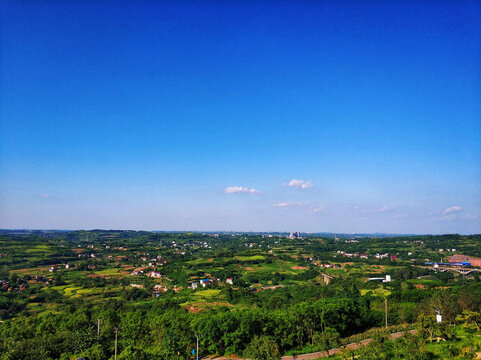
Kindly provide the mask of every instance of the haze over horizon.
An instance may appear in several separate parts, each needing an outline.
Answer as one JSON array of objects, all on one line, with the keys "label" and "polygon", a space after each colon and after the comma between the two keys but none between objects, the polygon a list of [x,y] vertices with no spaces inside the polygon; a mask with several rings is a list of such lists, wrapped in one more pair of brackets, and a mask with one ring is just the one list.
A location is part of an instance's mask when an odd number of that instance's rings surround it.
[{"label": "haze over horizon", "polygon": [[59,1],[23,2],[6,0],[0,6],[0,229],[105,229],[231,231],[297,231],[308,232],[430,234],[448,233],[481,234],[481,66],[481,4],[476,1],[442,2],[354,2],[258,2],[192,1],[88,2]]}]

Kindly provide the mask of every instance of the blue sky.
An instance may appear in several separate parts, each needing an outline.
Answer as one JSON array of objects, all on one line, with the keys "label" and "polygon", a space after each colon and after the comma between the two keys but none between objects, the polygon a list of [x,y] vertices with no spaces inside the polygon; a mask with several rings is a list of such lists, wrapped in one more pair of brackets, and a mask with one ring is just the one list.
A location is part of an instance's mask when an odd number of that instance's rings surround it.
[{"label": "blue sky", "polygon": [[0,228],[16,228],[289,231],[428,233],[480,233],[481,175],[481,66],[481,4],[476,1],[277,1],[138,1],[134,2],[72,1],[24,2],[6,0],[0,4]]}]

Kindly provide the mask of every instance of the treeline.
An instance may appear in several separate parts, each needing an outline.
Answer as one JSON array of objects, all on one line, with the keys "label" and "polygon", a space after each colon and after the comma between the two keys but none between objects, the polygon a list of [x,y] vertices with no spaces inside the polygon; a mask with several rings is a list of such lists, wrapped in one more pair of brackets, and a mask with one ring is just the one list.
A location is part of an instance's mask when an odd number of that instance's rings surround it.
[{"label": "treeline", "polygon": [[[143,289],[125,289],[119,298],[114,292],[107,291],[94,303],[80,299],[67,299],[54,290],[44,291],[30,299],[27,293],[16,295],[23,297],[23,301],[53,303],[58,304],[53,310],[29,317],[27,309],[21,315],[0,324],[0,359],[68,359],[73,356],[94,359],[108,359],[114,356],[114,330],[118,331],[119,359],[189,359],[198,335],[201,355],[214,354],[235,354],[252,358],[263,358],[264,354],[270,358],[295,350],[303,352],[318,351],[336,346],[341,338],[362,332],[369,328],[382,326],[384,319],[383,309],[384,303],[369,294],[361,296],[353,281],[337,280],[330,287],[299,286],[251,293],[248,289],[225,288],[223,292],[232,304],[253,301],[244,308],[218,307],[210,311],[190,312],[180,305],[189,299],[181,297],[173,301],[173,291],[166,292],[156,299]],[[414,305],[409,321],[418,323],[418,328],[431,339],[448,334],[449,325],[463,323],[475,330],[479,329],[481,302],[481,282],[466,281],[462,286],[444,289],[394,291],[389,297],[389,324],[406,321],[401,305],[408,302]],[[444,317],[445,330],[436,327],[433,309],[439,309]],[[97,323],[100,319],[100,331],[97,335]],[[4,299],[16,296],[9,293]]]},{"label": "treeline", "polygon": [[[47,313],[38,317],[21,317],[6,321],[0,325],[0,359],[67,359],[71,356],[87,356],[91,359],[109,359],[113,354],[114,330],[118,328],[119,350],[119,359],[187,359],[191,353],[198,335],[202,356],[213,353],[247,355],[262,344],[277,353],[317,343],[323,333],[335,338],[351,335],[373,326],[379,321],[369,309],[370,305],[353,289],[339,288],[335,296],[314,301],[297,303],[281,310],[272,310],[264,308],[249,308],[230,311],[227,307],[205,312],[189,313],[166,296],[136,305],[127,300],[106,299],[97,303],[93,309],[91,305],[77,300],[76,304],[66,305],[56,313]],[[98,336],[96,325],[99,318],[101,330]]]}]

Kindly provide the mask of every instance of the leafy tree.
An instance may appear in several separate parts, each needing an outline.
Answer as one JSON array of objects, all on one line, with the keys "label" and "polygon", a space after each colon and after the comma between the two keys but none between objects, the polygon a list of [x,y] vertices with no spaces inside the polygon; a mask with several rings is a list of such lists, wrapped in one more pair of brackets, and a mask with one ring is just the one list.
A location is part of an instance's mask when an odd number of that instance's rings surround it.
[{"label": "leafy tree", "polygon": [[263,335],[259,336],[255,336],[246,348],[243,355],[252,358],[256,360],[269,360],[278,359],[280,356],[277,344],[271,337]]},{"label": "leafy tree", "polygon": [[329,350],[338,346],[339,345],[340,335],[334,328],[327,327],[321,332],[316,332],[313,339],[313,343],[318,349],[326,351],[329,356]]},{"label": "leafy tree", "polygon": [[463,310],[462,314],[457,316],[455,320],[463,322],[463,326],[467,329],[469,329],[471,333],[475,331],[475,330],[479,331],[480,330],[481,318],[481,313],[479,312],[467,310]]}]

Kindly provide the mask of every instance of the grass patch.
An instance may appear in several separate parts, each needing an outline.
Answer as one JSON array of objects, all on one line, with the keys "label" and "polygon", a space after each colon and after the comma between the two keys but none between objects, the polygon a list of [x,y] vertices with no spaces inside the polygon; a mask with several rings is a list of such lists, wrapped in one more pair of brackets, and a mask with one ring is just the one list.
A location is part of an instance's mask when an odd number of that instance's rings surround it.
[{"label": "grass patch", "polygon": [[222,290],[208,289],[210,290],[206,290],[198,291],[193,294],[194,296],[206,299],[211,299],[217,297],[221,291]]},{"label": "grass patch", "polygon": [[373,290],[366,289],[362,289],[360,290],[361,294],[361,296],[364,296],[367,292],[371,291],[373,292],[373,296],[377,296],[386,297],[390,295],[392,291],[382,288],[383,287],[379,287]]},{"label": "grass patch", "polygon": [[240,261],[254,261],[265,260],[265,256],[261,255],[254,255],[252,256],[235,256],[235,260],[236,259]]},{"label": "grass patch", "polygon": [[68,297],[75,295],[76,292],[80,289],[82,288],[78,287],[75,287],[71,286],[73,287],[68,287],[63,290],[65,296],[70,296]]},{"label": "grass patch", "polygon": [[94,274],[98,275],[111,276],[126,275],[121,273],[120,272],[121,269],[117,268],[109,268],[107,269],[102,270],[98,271],[95,271]]}]

